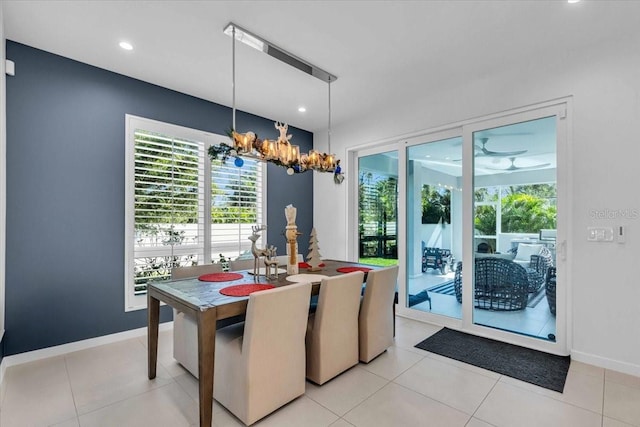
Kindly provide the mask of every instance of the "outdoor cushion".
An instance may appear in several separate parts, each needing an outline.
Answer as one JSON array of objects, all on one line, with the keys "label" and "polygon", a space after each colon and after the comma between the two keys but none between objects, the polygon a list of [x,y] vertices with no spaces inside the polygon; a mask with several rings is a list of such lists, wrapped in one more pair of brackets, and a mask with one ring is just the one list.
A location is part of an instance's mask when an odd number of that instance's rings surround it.
[{"label": "outdoor cushion", "polygon": [[515,259],[517,261],[523,261],[530,262],[531,255],[539,255],[542,250],[543,245],[537,244],[531,244],[519,243],[518,246],[517,253]]},{"label": "outdoor cushion", "polygon": [[476,252],[475,255],[476,258],[500,258],[510,260],[514,260],[515,254],[507,252],[508,253],[495,253],[491,254],[485,253],[480,253]]}]

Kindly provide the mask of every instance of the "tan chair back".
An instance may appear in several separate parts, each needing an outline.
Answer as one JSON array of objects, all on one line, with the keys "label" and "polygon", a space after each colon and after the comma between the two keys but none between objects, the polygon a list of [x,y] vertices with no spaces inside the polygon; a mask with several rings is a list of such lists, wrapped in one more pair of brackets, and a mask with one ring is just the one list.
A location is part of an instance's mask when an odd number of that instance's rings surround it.
[{"label": "tan chair back", "polygon": [[358,363],[358,318],[361,290],[365,273],[359,271],[323,279],[320,288],[317,310],[314,314],[310,316],[306,339],[307,345],[307,378],[318,384],[322,384]]},{"label": "tan chair back", "polygon": [[359,317],[359,343],[360,361],[367,363],[393,345],[393,306],[398,273],[398,266],[394,266],[375,270],[369,271]]},{"label": "tan chair back", "polygon": [[267,370],[280,365],[304,373],[304,352],[297,352],[304,340],[311,293],[311,283],[300,283],[276,288],[271,290],[254,293],[250,295],[247,309],[242,350],[243,356],[250,367],[257,368],[261,364]]},{"label": "tan chair back", "polygon": [[[173,352],[174,358],[190,372],[198,378],[197,339],[197,329],[195,319],[189,318],[183,313],[173,308]],[[175,280],[198,277],[204,274],[219,272],[223,271],[221,264],[206,264],[196,266],[178,267],[173,268],[171,272],[171,279]]]},{"label": "tan chair back", "polygon": [[[230,271],[234,271],[249,270],[253,271],[254,265],[254,258],[246,258],[248,259],[231,260],[229,261]],[[265,266],[260,266],[263,267]]]},{"label": "tan chair back", "polygon": [[311,283],[299,283],[250,294],[243,332],[240,324],[219,330],[216,339],[215,384],[215,399],[229,410],[247,425],[252,424],[305,392],[305,332],[309,306],[311,287]]},{"label": "tan chair back", "polygon": [[171,279],[174,280],[184,279],[185,278],[198,277],[204,274],[219,272],[223,271],[221,264],[206,264],[202,265],[183,267],[174,267],[171,271]]}]

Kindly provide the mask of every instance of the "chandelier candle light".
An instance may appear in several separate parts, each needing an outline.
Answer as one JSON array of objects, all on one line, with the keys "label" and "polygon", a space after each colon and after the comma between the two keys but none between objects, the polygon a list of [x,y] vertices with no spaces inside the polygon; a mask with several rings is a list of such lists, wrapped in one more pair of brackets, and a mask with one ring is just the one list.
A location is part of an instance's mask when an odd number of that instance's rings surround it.
[{"label": "chandelier candle light", "polygon": [[[273,163],[286,168],[289,175],[311,171],[334,173],[334,182],[341,183],[343,178],[340,162],[331,151],[330,139],[331,135],[331,94],[330,90],[331,82],[338,78],[292,55],[261,38],[241,28],[231,22],[225,29],[225,33],[230,35],[232,39],[232,116],[233,121],[232,128],[229,134],[232,144],[221,143],[210,147],[208,152],[211,159],[215,161],[219,156],[224,163],[229,157],[235,157],[235,165],[240,167],[244,164],[242,157],[251,158],[261,161]],[[290,140],[293,135],[287,134],[288,124],[276,122],[275,127],[280,134],[277,140],[261,139],[253,132],[240,133],[236,131],[235,82],[235,43],[236,39],[279,59],[328,83],[329,92],[328,148],[329,154],[311,149],[308,153],[301,153],[299,146],[291,144]],[[304,67],[295,64],[304,64]]]}]

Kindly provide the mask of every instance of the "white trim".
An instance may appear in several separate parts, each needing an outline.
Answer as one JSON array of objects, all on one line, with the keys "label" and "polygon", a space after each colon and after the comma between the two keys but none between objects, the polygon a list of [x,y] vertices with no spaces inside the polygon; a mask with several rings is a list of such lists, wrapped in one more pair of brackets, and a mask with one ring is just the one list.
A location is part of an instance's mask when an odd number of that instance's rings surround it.
[{"label": "white trim", "polygon": [[640,377],[640,365],[623,362],[579,351],[571,351],[571,359],[577,361],[600,367],[638,377]]},{"label": "white trim", "polygon": [[[6,47],[4,17],[4,5],[0,3],[0,39],[1,43],[0,50],[0,332],[0,349],[4,335],[5,317],[5,292],[6,270],[6,178],[6,108],[6,78],[5,71]],[[0,399],[2,396],[2,390],[0,386]]]}]

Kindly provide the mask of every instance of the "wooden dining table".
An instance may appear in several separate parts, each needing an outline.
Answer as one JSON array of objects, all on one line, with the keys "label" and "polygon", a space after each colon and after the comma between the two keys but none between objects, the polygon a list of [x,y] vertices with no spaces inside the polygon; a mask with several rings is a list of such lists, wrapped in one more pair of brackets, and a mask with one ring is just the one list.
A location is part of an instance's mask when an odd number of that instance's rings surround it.
[{"label": "wooden dining table", "polygon": [[[209,282],[201,281],[197,278],[152,282],[147,283],[148,319],[148,379],[156,378],[159,319],[160,301],[195,319],[197,326],[199,389],[199,414],[200,426],[211,426],[213,419],[212,407],[213,397],[216,321],[247,313],[248,296],[240,297],[226,296],[220,293],[221,289],[234,285],[260,283],[271,284],[277,287],[297,283],[287,280],[287,273],[278,274],[277,278],[269,279],[263,276],[254,277],[248,270],[236,272],[243,276],[237,280],[222,282]],[[323,260],[324,265],[320,271],[309,271],[300,267],[300,274],[335,276],[345,274],[337,270],[342,267],[351,267],[380,268],[375,266],[336,260]],[[320,278],[311,276],[312,295],[319,294]]]}]

